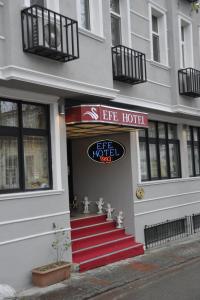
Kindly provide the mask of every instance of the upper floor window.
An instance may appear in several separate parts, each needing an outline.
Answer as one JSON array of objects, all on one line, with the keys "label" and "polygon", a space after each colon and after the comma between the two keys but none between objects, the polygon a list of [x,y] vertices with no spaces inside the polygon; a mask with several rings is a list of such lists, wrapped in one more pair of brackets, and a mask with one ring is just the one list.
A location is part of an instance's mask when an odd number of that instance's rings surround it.
[{"label": "upper floor window", "polygon": [[80,27],[89,31],[97,35],[103,36],[103,29],[102,10],[102,0],[77,0],[78,18]]},{"label": "upper floor window", "polygon": [[38,5],[42,7],[44,7],[53,11],[58,12],[59,12],[59,1],[57,0],[24,0],[25,4],[25,6],[29,7],[33,5]]},{"label": "upper floor window", "polygon": [[44,0],[30,0],[30,4],[31,6],[34,5],[38,5],[44,7],[46,7],[46,1]]},{"label": "upper floor window", "polygon": [[177,137],[177,130],[176,125],[160,122],[150,121],[148,129],[144,129],[139,131],[140,154],[141,176],[141,181],[154,180],[167,179],[176,178],[180,177],[180,156],[179,141]]},{"label": "upper floor window", "polygon": [[48,189],[52,187],[51,176],[50,158],[51,154],[50,147],[49,118],[49,106],[45,105],[23,103],[14,101],[0,100],[0,183],[0,193],[19,191],[23,191],[43,189]]},{"label": "upper floor window", "polygon": [[191,23],[187,20],[186,20],[181,17],[179,19],[179,34],[180,52],[180,67],[183,68],[189,67],[193,67],[193,60],[192,37],[192,27]]},{"label": "upper floor window", "polygon": [[167,16],[165,12],[150,5],[150,22],[151,42],[151,59],[156,62],[166,65],[168,65],[168,59],[167,38],[166,17]]},{"label": "upper floor window", "polygon": [[188,160],[189,176],[200,176],[200,156],[200,128],[190,126],[190,127],[187,128],[187,142],[188,156]]},{"label": "upper floor window", "polygon": [[112,44],[113,46],[120,45],[121,43],[121,23],[120,6],[120,0],[110,0],[110,4],[111,22],[111,26]]}]

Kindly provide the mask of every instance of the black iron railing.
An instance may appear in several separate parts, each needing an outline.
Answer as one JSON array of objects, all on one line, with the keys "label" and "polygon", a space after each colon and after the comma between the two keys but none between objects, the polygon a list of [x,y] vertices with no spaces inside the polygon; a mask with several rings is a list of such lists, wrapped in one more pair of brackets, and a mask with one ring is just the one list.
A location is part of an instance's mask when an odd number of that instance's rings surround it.
[{"label": "black iron railing", "polygon": [[200,214],[193,214],[192,216],[193,230],[195,234],[196,232],[200,231]]},{"label": "black iron railing", "polygon": [[200,71],[192,68],[184,68],[186,69],[181,69],[178,71],[179,89],[179,93],[182,95],[184,95],[192,97],[200,97]]},{"label": "black iron railing", "polygon": [[125,82],[131,84],[136,84],[141,83],[147,81],[146,68],[146,61],[145,54],[142,53],[121,45],[113,47],[112,48],[112,55],[113,75],[113,79],[118,81]]},{"label": "black iron railing", "polygon": [[187,221],[187,217],[182,218],[173,220],[168,220],[165,222],[152,225],[148,226],[146,225],[144,230],[145,240],[145,244],[146,248],[148,248],[159,245],[160,244],[165,243],[171,240],[174,240],[181,237],[188,235]]},{"label": "black iron railing", "polygon": [[23,51],[35,54],[59,61],[64,62],[70,61],[79,58],[79,48],[78,29],[78,25],[77,21],[40,6],[35,5],[21,11],[22,33]]}]

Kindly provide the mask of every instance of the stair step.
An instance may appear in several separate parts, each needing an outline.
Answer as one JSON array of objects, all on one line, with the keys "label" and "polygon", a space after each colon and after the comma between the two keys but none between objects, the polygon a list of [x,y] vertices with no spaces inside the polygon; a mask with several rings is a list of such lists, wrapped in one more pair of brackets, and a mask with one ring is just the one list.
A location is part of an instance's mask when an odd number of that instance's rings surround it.
[{"label": "stair step", "polygon": [[103,222],[107,221],[106,220],[106,215],[104,214],[100,215],[96,215],[84,217],[76,219],[72,219],[71,222],[71,227],[72,229],[77,228],[84,227],[88,225],[97,224]]},{"label": "stair step", "polygon": [[101,256],[117,251],[125,249],[131,247],[139,245],[131,239],[129,239],[121,242],[120,243],[106,244],[100,247],[98,247],[93,250],[83,251],[79,253],[75,254],[73,254],[73,260],[75,263],[79,263],[93,259],[97,258],[97,257]]},{"label": "stair step", "polygon": [[103,232],[114,229],[116,226],[114,221],[108,221],[97,224],[94,224],[82,227],[72,229],[71,231],[71,235],[72,239],[76,239],[78,238],[87,236]]},{"label": "stair step", "polygon": [[132,257],[144,254],[144,252],[143,245],[138,243],[134,245],[133,246],[122,249],[108,253],[105,254],[100,256],[94,257],[96,258],[89,259],[86,261],[81,262],[79,265],[79,271],[82,272],[102,266],[118,261]]},{"label": "stair step", "polygon": [[73,251],[72,255],[74,260],[78,259],[80,256],[89,255],[90,255],[97,251],[99,252],[101,250],[105,250],[109,247],[113,247],[117,245],[120,245],[120,249],[124,244],[125,246],[125,248],[130,241],[130,245],[132,245],[134,241],[134,240],[133,236],[129,235],[131,236],[124,236],[120,238],[116,239],[116,238],[103,243],[99,243],[97,244],[86,248]]},{"label": "stair step", "polygon": [[84,237],[73,240],[72,241],[72,251],[74,251],[85,248],[93,246],[97,244],[97,240],[99,244],[105,243],[114,239],[123,238],[121,237],[127,236],[129,235],[125,234],[125,229],[115,229],[113,230],[107,231],[96,234],[89,236]]}]

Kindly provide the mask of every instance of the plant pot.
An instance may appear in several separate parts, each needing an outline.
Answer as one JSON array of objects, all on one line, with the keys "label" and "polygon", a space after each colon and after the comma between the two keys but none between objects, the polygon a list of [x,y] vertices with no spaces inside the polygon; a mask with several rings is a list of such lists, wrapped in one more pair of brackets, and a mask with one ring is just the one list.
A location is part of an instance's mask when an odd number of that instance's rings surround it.
[{"label": "plant pot", "polygon": [[62,262],[53,263],[36,268],[32,270],[32,281],[35,286],[43,287],[51,285],[59,282],[69,278],[70,276],[71,263],[65,262],[60,261]]}]

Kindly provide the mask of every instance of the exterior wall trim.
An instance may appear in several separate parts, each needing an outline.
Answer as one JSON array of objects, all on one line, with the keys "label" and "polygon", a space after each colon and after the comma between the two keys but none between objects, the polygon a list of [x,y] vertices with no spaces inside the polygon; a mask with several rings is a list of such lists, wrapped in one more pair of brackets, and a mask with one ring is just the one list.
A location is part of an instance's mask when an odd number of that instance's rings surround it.
[{"label": "exterior wall trim", "polygon": [[31,221],[42,219],[44,219],[57,216],[61,216],[66,214],[70,214],[70,211],[65,211],[61,212],[55,213],[52,214],[42,215],[34,217],[30,217],[21,219],[17,219],[8,221],[0,222],[0,226],[8,225],[17,223],[21,223]]},{"label": "exterior wall trim", "polygon": [[19,66],[10,65],[9,66],[1,67],[0,70],[0,79],[7,80],[18,80],[32,83],[57,88],[74,92],[79,92],[96,96],[100,96],[111,99],[114,99],[119,91],[115,89],[89,84],[82,82],[69,79],[44,73],[29,69],[18,67]]},{"label": "exterior wall trim", "polygon": [[1,194],[0,197],[0,201],[15,200],[22,200],[28,198],[42,197],[46,196],[50,196],[59,195],[63,193],[64,192],[63,188],[62,190],[50,190],[42,191],[26,192],[5,194]]},{"label": "exterior wall trim", "polygon": [[79,33],[83,35],[98,41],[103,43],[104,41],[105,43],[105,37],[103,36],[98,35],[88,30],[81,27],[80,26],[78,30],[79,32]]},{"label": "exterior wall trim", "polygon": [[150,39],[143,36],[134,32],[131,32],[131,35],[135,36],[148,42],[150,42]]},{"label": "exterior wall trim", "polygon": [[5,37],[0,35],[0,40],[5,40]]},{"label": "exterior wall trim", "polygon": [[192,202],[179,205],[175,206],[171,206],[162,208],[155,210],[147,211],[140,213],[135,214],[135,217],[141,216],[143,215],[150,214],[162,211],[174,209],[182,207],[196,204],[200,203],[200,201],[195,201],[197,202]]},{"label": "exterior wall trim", "polygon": [[132,9],[130,9],[130,13],[131,13],[147,21],[148,22],[149,22],[149,18],[139,13]]},{"label": "exterior wall trim", "polygon": [[3,7],[4,5],[4,3],[0,1],[0,6]]},{"label": "exterior wall trim", "polygon": [[62,232],[71,231],[71,228],[69,227],[65,228],[57,230],[56,230],[45,232],[40,233],[32,235],[25,236],[20,238],[8,240],[3,242],[0,242],[0,246],[2,246],[13,243],[18,242],[20,242],[26,240],[35,238],[53,234],[56,232]]}]

